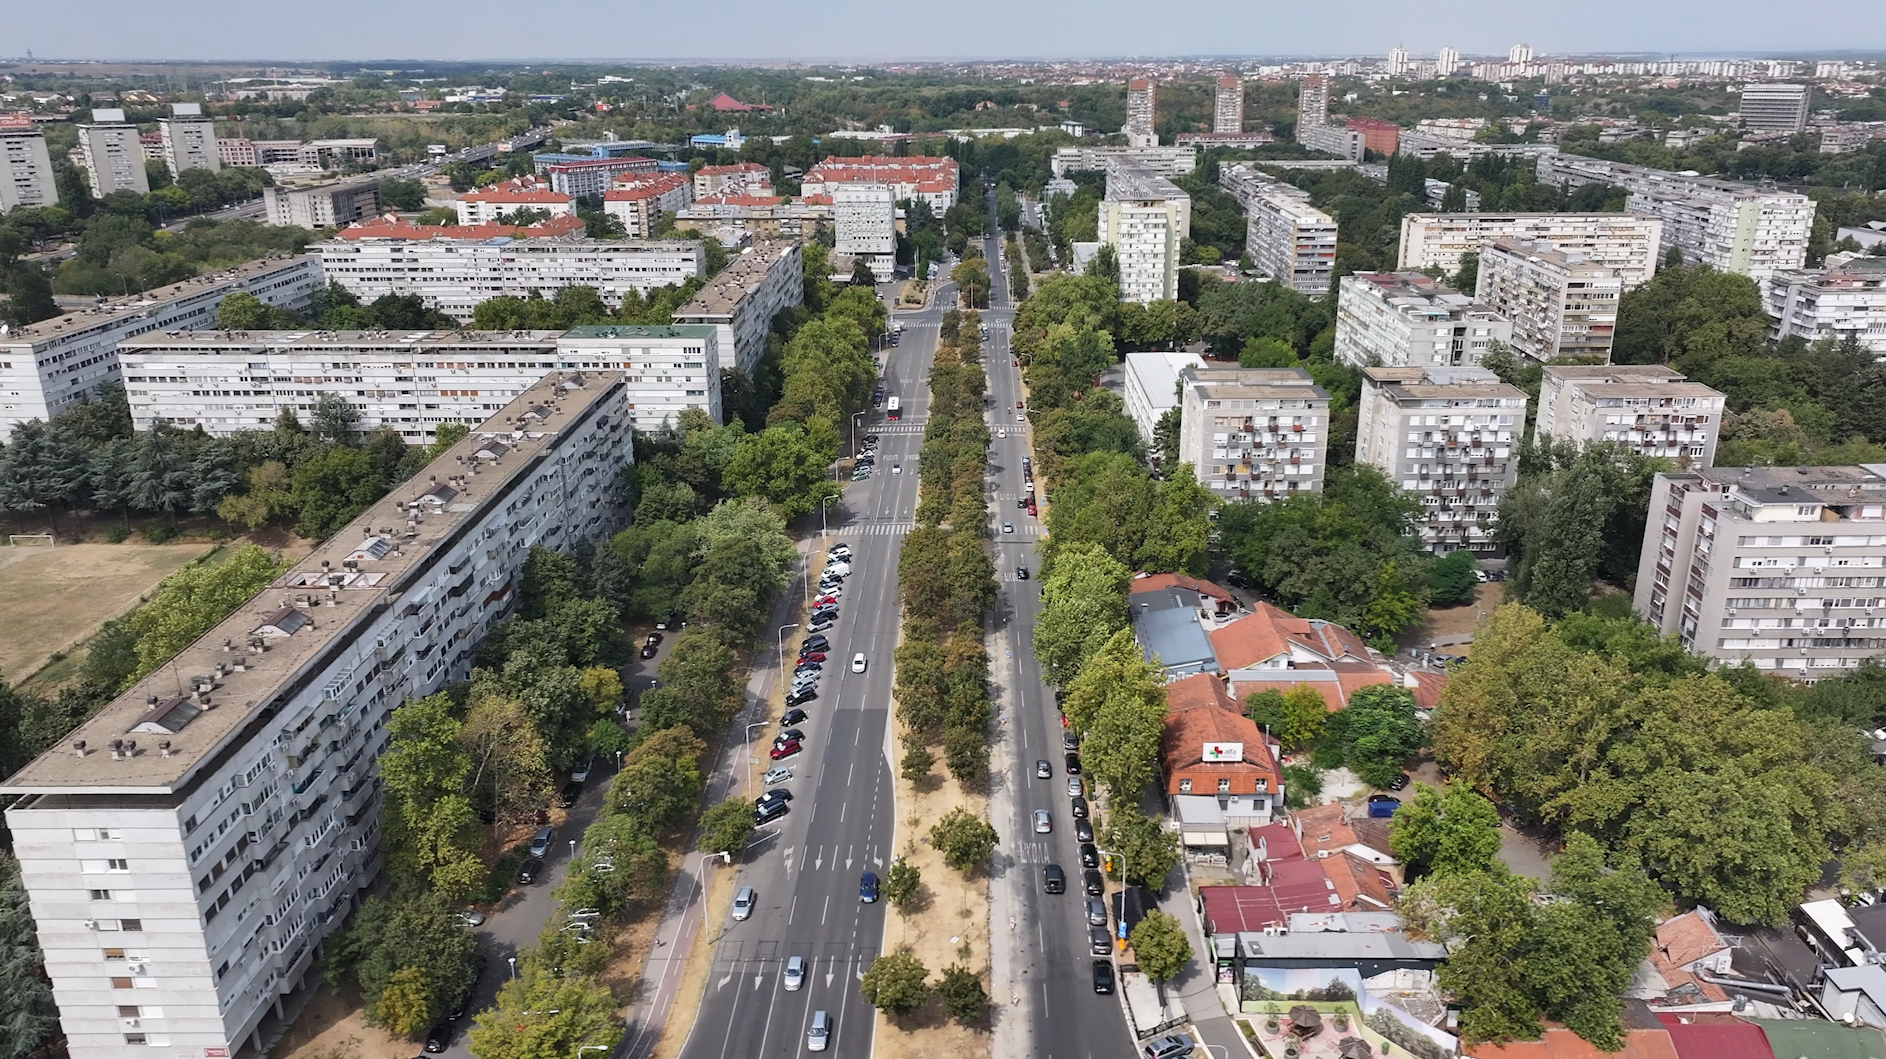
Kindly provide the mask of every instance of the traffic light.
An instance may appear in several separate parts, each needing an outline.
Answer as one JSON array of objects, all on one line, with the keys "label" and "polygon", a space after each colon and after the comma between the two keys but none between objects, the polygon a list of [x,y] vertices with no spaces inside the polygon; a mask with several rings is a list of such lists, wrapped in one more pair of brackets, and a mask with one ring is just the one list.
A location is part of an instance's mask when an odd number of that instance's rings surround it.
[{"label": "traffic light", "polygon": [[1110,854],[1102,854],[1102,868],[1105,873],[1112,873],[1115,869],[1115,864],[1114,855]]}]

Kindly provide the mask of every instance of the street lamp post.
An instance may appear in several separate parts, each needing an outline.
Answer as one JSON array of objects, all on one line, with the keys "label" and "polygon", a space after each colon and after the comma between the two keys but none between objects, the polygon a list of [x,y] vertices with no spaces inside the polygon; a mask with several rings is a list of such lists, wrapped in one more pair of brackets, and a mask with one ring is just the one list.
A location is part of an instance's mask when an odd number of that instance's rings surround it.
[{"label": "street lamp post", "polygon": [[514,957],[507,957],[510,967],[512,980],[517,980],[516,962],[516,958]]},{"label": "street lamp post", "polygon": [[853,455],[857,455],[857,447],[856,440],[859,421],[866,413],[862,410],[852,414],[849,435],[849,446]]},{"label": "street lamp post", "polygon": [[779,654],[779,668],[783,675],[785,671],[785,665],[783,639],[785,631],[799,627],[798,623],[791,623],[778,628],[776,635]]},{"label": "street lamp post", "polygon": [[821,503],[821,522],[822,520],[821,533],[822,536],[828,535],[829,531],[827,520],[827,505],[834,500],[842,499],[840,495],[833,495],[823,499]]},{"label": "street lamp post", "polygon": [[[756,786],[753,773],[754,763],[750,753],[748,762],[749,770],[749,777],[748,792],[752,792]],[[771,724],[770,719],[746,725],[746,731],[749,738],[752,730],[757,727],[765,727]]]}]

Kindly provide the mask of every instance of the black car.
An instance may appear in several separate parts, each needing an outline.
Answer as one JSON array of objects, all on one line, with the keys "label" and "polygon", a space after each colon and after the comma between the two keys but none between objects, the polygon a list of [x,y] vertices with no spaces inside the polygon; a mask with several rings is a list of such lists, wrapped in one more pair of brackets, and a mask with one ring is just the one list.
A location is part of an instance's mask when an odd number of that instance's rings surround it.
[{"label": "black car", "polygon": [[1090,842],[1082,842],[1079,848],[1079,854],[1083,868],[1098,868],[1100,864],[1100,856],[1096,846]]},{"label": "black car", "polygon": [[796,707],[819,698],[816,691],[809,689],[803,692],[787,695],[784,701],[788,707]]},{"label": "black car", "polygon": [[1077,776],[1081,774],[1081,763],[1078,753],[1070,752],[1065,754],[1064,761],[1066,774],[1073,776]]},{"label": "black car", "polygon": [[756,807],[754,811],[753,821],[755,826],[763,825],[787,813],[789,806],[782,800],[764,802]]},{"label": "black car", "polygon": [[1090,896],[1101,896],[1105,893],[1104,878],[1099,870],[1089,869],[1082,872],[1083,887],[1086,894]]},{"label": "black car", "polygon": [[1077,819],[1086,819],[1089,815],[1087,802],[1083,797],[1075,796],[1070,798],[1072,816]]},{"label": "black car", "polygon": [[782,731],[776,736],[775,744],[781,744],[790,740],[796,740],[803,741],[806,735],[799,729],[795,728],[787,728]]},{"label": "black car", "polygon": [[803,723],[809,719],[807,712],[796,707],[787,710],[781,719],[781,724],[789,726]]},{"label": "black car", "polygon": [[1092,964],[1092,981],[1094,994],[1109,995],[1114,992],[1115,984],[1115,974],[1111,961],[1104,959],[1095,959]]},{"label": "black car", "polygon": [[525,860],[519,868],[516,878],[519,884],[531,884],[543,869],[543,860],[533,857]]},{"label": "black car", "polygon": [[1027,506],[1027,497],[1019,497],[1017,500],[1017,507],[1025,509]]},{"label": "black car", "polygon": [[825,652],[829,646],[829,641],[824,637],[815,635],[807,637],[801,648],[813,651]]},{"label": "black car", "polygon": [[583,787],[581,783],[572,781],[564,786],[560,791],[558,803],[560,808],[568,808],[576,803],[582,792]]},{"label": "black car", "polygon": [[646,645],[659,645],[664,639],[663,635],[659,632],[649,633],[645,640]]},{"label": "black car", "polygon": [[1086,819],[1075,819],[1074,824],[1075,836],[1078,842],[1089,843],[1094,842],[1094,832],[1091,821]]},{"label": "black car", "polygon": [[1043,869],[1043,880],[1044,892],[1050,894],[1060,894],[1065,892],[1066,884],[1066,875],[1060,866],[1055,864],[1046,864]]},{"label": "black car", "polygon": [[639,654],[639,658],[646,659],[654,658],[658,652],[658,647],[654,644],[647,644],[640,649]]},{"label": "black car", "polygon": [[450,1021],[440,1023],[428,1031],[423,1050],[428,1053],[442,1053],[449,1043],[452,1035],[452,1027]]},{"label": "black car", "polygon": [[1028,580],[1030,576],[1029,569],[1025,566],[1018,566],[1016,569],[1016,575],[1018,580]]},{"label": "black car", "polygon": [[662,630],[666,630],[678,628],[682,625],[680,612],[676,611],[671,611],[663,618],[657,622],[656,628]]},{"label": "black car", "polygon": [[1398,791],[1402,790],[1407,787],[1410,781],[1409,774],[1405,773],[1398,773],[1388,786],[1388,789]]}]

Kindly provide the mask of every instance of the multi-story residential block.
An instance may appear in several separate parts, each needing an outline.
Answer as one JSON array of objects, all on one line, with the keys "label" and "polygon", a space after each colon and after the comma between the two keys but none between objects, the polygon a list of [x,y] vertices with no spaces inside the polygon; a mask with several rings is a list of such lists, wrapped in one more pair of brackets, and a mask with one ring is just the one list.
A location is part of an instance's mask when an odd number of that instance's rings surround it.
[{"label": "multi-story residential block", "polygon": [[1328,126],[1329,85],[1327,76],[1320,74],[1312,74],[1304,77],[1300,83],[1299,107],[1297,124],[1300,131],[1305,126]]},{"label": "multi-story residential block", "polygon": [[655,159],[632,157],[598,158],[559,162],[540,168],[539,172],[549,179],[552,190],[576,197],[602,196],[617,179],[630,174],[653,175],[659,171],[660,163]]},{"label": "multi-story residential block", "polygon": [[1443,152],[1462,162],[1488,155],[1504,158],[1533,159],[1558,151],[1555,143],[1491,143],[1474,140],[1458,140],[1418,128],[1399,132],[1396,153],[1428,160]]},{"label": "multi-story residential block", "polygon": [[1764,306],[1772,321],[1769,332],[1773,340],[1796,336],[1809,340],[1853,338],[1878,357],[1886,358],[1886,258],[1856,257],[1837,267],[1818,270],[1791,270],[1770,275],[1764,286]]},{"label": "multi-story residential block", "polygon": [[919,156],[865,156],[854,158],[827,158],[806,172],[801,183],[801,194],[806,197],[834,196],[837,188],[846,185],[889,185],[894,199],[925,203],[935,216],[941,217],[956,202],[960,183],[960,166],[954,158]]},{"label": "multi-story residential block", "polygon": [[1057,148],[1050,161],[1051,169],[1056,178],[1074,171],[1106,171],[1118,166],[1137,169],[1167,177],[1189,174],[1196,168],[1197,148],[1192,145],[1138,147],[1074,146]]},{"label": "multi-story residential block", "polygon": [[719,360],[723,368],[736,368],[752,378],[765,352],[774,317],[783,309],[803,303],[803,254],[797,241],[760,241],[745,249],[672,315],[675,323],[711,325],[716,329]]},{"label": "multi-story residential block", "polygon": [[668,173],[654,176],[619,179],[603,197],[604,213],[619,219],[623,225],[625,235],[630,238],[651,238],[663,217],[686,207],[692,200],[693,182],[687,174]]},{"label": "multi-story residential block", "polygon": [[1182,385],[1180,461],[1191,464],[1200,483],[1227,501],[1246,499],[1266,500],[1322,490],[1329,416],[1329,395],[1302,369],[1185,369],[1178,374]]},{"label": "multi-story residential block", "polygon": [[[1451,183],[1433,178],[1424,178],[1424,198],[1430,208],[1438,210],[1444,206],[1447,194],[1454,187]],[[1481,200],[1478,192],[1470,188],[1463,188],[1464,207],[1469,211],[1478,211],[1481,206]],[[1405,269],[1407,266],[1397,266]]]},{"label": "multi-story residential block", "polygon": [[835,237],[833,252],[863,261],[880,283],[889,280],[894,273],[896,252],[896,211],[894,190],[889,184],[867,184],[845,183],[832,185],[831,206]]},{"label": "multi-story residential block", "polygon": [[160,1048],[195,1055],[259,1054],[262,1023],[286,996],[305,986],[322,940],[343,925],[355,897],[373,884],[382,860],[378,765],[392,710],[469,674],[474,646],[513,606],[522,563],[533,545],[564,548],[617,528],[615,470],[633,459],[620,375],[546,378],[328,540],[162,668],[123,692],[52,749],[5,780],[8,825],[70,1054],[76,1059],[118,1059],[130,1051]]},{"label": "multi-story residential block", "polygon": [[333,228],[346,226],[378,214],[380,206],[377,178],[366,178],[297,187],[273,185],[264,189],[265,218],[268,224],[309,228]]},{"label": "multi-story residential block", "polygon": [[1125,412],[1134,422],[1144,442],[1150,447],[1154,445],[1156,428],[1161,417],[1179,404],[1178,390],[1179,372],[1187,367],[1202,369],[1206,367],[1204,360],[1196,354],[1180,352],[1140,352],[1127,354],[1125,359],[1123,394]]},{"label": "multi-story residential block", "polygon": [[1219,135],[1242,135],[1244,120],[1244,87],[1242,79],[1236,76],[1226,75],[1218,78],[1215,86],[1213,118],[1213,133]]},{"label": "multi-story residential block", "polygon": [[534,291],[550,296],[567,286],[595,287],[607,305],[617,308],[629,290],[644,294],[661,287],[677,285],[704,272],[703,246],[696,240],[594,240],[584,237],[581,218],[569,217],[548,220],[535,229],[471,226],[424,227],[379,221],[342,229],[331,239],[308,248],[320,256],[326,276],[366,302],[387,294],[416,295],[435,308],[460,320],[469,320],[479,302],[499,296],[527,297]]},{"label": "multi-story residential block", "polygon": [[1684,648],[1727,666],[1747,661],[1762,671],[1806,682],[1847,672],[1886,650],[1886,593],[1880,580],[1886,564],[1886,466],[1723,467],[1658,475],[1653,486],[1634,598],[1636,612],[1665,635],[1675,635]]},{"label": "multi-story residential block", "polygon": [[1806,130],[1812,85],[1801,83],[1749,83],[1742,88],[1740,98],[1740,124],[1746,129],[1794,133]]},{"label": "multi-story residential block", "polygon": [[497,224],[504,217],[514,215],[523,210],[530,210],[550,217],[575,216],[576,204],[573,196],[553,190],[546,181],[533,175],[526,175],[462,194],[453,202],[459,225]]},{"label": "multi-story residential block", "polygon": [[1339,361],[1355,367],[1434,368],[1478,366],[1492,341],[1511,342],[1514,325],[1488,307],[1420,273],[1355,273],[1340,280],[1334,354]]},{"label": "multi-story residential block", "polygon": [[123,109],[99,108],[92,111],[92,123],[79,125],[78,149],[94,198],[103,198],[114,191],[127,190],[141,195],[149,192],[144,153],[136,126],[126,122]]},{"label": "multi-story residential block", "polygon": [[1385,71],[1390,77],[1405,77],[1409,71],[1410,60],[1408,51],[1399,44],[1388,53]]},{"label": "multi-story residential block", "polygon": [[204,114],[199,103],[172,103],[170,118],[159,119],[162,156],[173,178],[189,169],[219,170],[223,164],[212,117]]},{"label": "multi-story residential block", "polygon": [[1128,81],[1126,100],[1126,123],[1122,130],[1129,147],[1136,148],[1157,147],[1159,142],[1155,133],[1155,86],[1148,79],[1134,78]]},{"label": "multi-story residential block", "polygon": [[588,325],[569,329],[556,340],[559,365],[567,369],[622,371],[627,387],[627,413],[635,430],[647,433],[674,427],[684,409],[702,409],[716,425],[723,421],[720,373],[723,366],[719,328],[715,325],[679,324],[662,326]]},{"label": "multi-story residential block", "polygon": [[1725,407],[1725,395],[1705,385],[1688,381],[1684,375],[1662,365],[1545,365],[1535,427],[1537,435],[1582,445],[1597,442],[1618,444],[1644,456],[1670,459],[1685,467],[1704,468],[1713,464]]},{"label": "multi-story residential block", "polygon": [[804,241],[812,239],[820,229],[830,230],[832,223],[832,206],[824,202],[789,201],[776,196],[718,195],[704,200],[698,198],[674,214],[678,230],[709,232],[728,246],[737,246],[749,239],[768,240],[783,238]]},{"label": "multi-story residential block", "polygon": [[1619,300],[1625,288],[1620,270],[1542,242],[1503,237],[1487,247],[1480,257],[1475,299],[1512,322],[1512,350],[1543,363],[1565,356],[1597,363],[1608,363],[1615,332]]},{"label": "multi-story residential block", "polygon": [[1439,50],[1435,70],[1437,76],[1445,78],[1453,75],[1460,69],[1461,63],[1460,52],[1450,45]]},{"label": "multi-story residential block", "polygon": [[1366,142],[1363,130],[1350,128],[1345,125],[1308,125],[1298,124],[1296,131],[1297,142],[1307,149],[1324,152],[1354,162],[1360,162],[1364,156]]},{"label": "multi-story residential block", "polygon": [[1310,204],[1308,193],[1276,180],[1248,165],[1233,162],[1220,167],[1219,185],[1245,208],[1247,220],[1246,247],[1256,271],[1313,298],[1327,295],[1333,273],[1337,230],[1336,220]]},{"label": "multi-story residential block", "polygon": [[326,170],[344,169],[350,166],[370,166],[378,163],[378,141],[372,138],[338,138],[307,141],[298,145],[296,152],[296,162],[311,169]]},{"label": "multi-story residential block", "polygon": [[271,257],[148,292],[106,302],[83,311],[70,313],[0,333],[0,441],[23,422],[48,418],[75,401],[87,398],[103,383],[123,381],[117,349],[122,341],[151,331],[214,328],[217,310],[226,294],[247,292],[269,305],[293,311],[305,309],[324,283],[320,260],[312,254],[289,257]]},{"label": "multi-story residential block", "polygon": [[746,162],[727,165],[705,166],[693,174],[693,194],[695,199],[726,195],[742,195],[769,196],[773,195],[771,169],[756,163]]},{"label": "multi-story residential block", "polygon": [[1364,149],[1381,155],[1391,155],[1397,153],[1401,128],[1397,123],[1383,119],[1364,117],[1350,117],[1345,120],[1344,125],[1349,131],[1362,133]]},{"label": "multi-story residential block", "polygon": [[1140,170],[1115,167],[1107,171],[1106,189],[1098,208],[1098,242],[1112,246],[1118,263],[1122,300],[1142,302],[1177,299],[1179,254],[1182,241],[1190,236],[1190,197],[1166,178]]},{"label": "multi-story residential block", "polygon": [[1563,251],[1580,253],[1588,260],[1618,268],[1628,289],[1650,280],[1661,256],[1662,222],[1655,218],[1623,213],[1587,213],[1583,214],[1467,212],[1405,214],[1402,221],[1398,269],[1406,272],[1434,268],[1456,272],[1465,253],[1481,253],[1496,240],[1504,237],[1548,241]]},{"label": "multi-story residential block", "polygon": [[1716,269],[1750,276],[1759,282],[1773,272],[1803,267],[1815,208],[1814,201],[1801,194],[1572,155],[1554,153],[1541,156],[1537,164],[1539,182],[1569,188],[1600,182],[1630,191],[1629,212],[1662,220],[1661,253],[1675,247],[1687,263],[1705,263]]},{"label": "multi-story residential block", "polygon": [[1486,557],[1501,550],[1494,534],[1499,502],[1518,477],[1517,447],[1524,433],[1528,400],[1524,391],[1500,381],[1492,372],[1480,367],[1370,367],[1363,368],[1363,385],[1359,403],[1356,462],[1375,466],[1403,490],[1420,498],[1425,513],[1420,535],[1427,549],[1436,554],[1465,549]]},{"label": "multi-story residential block", "polygon": [[220,160],[223,165],[233,167],[257,167],[259,163],[256,143],[252,140],[237,138],[218,138],[217,145]]},{"label": "multi-story residential block", "polygon": [[0,116],[0,214],[21,207],[37,207],[55,205],[59,200],[54,174],[43,131],[24,117]]}]

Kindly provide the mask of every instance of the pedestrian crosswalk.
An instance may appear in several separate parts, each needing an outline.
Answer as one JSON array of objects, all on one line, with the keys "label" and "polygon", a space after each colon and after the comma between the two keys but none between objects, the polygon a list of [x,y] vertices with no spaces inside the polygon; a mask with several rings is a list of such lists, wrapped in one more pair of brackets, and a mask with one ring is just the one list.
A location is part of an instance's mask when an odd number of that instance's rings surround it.
[{"label": "pedestrian crosswalk", "polygon": [[902,419],[894,423],[887,422],[870,426],[868,431],[879,434],[922,434],[925,429],[925,423],[921,420]]},{"label": "pedestrian crosswalk", "polygon": [[895,521],[854,523],[841,528],[843,533],[852,536],[897,536],[907,534],[915,527],[914,520],[899,520]]}]

